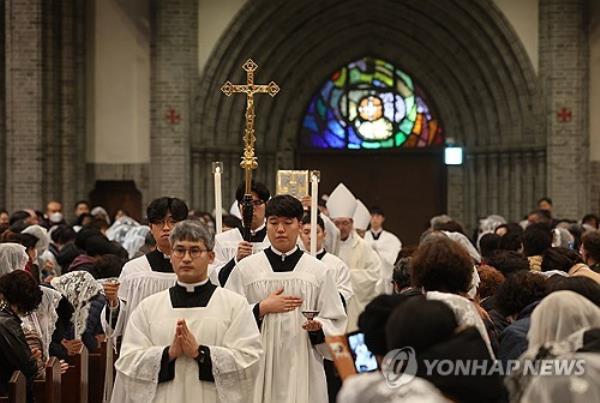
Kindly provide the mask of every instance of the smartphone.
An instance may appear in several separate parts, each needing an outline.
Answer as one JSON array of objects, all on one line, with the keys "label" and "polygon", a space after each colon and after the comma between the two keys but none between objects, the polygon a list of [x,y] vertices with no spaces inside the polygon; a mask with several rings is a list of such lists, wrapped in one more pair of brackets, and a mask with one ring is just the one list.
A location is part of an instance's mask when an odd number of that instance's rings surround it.
[{"label": "smartphone", "polygon": [[347,334],[348,345],[354,361],[354,365],[357,372],[358,373],[372,372],[378,370],[378,364],[375,356],[368,348],[364,340],[364,333],[358,331]]}]

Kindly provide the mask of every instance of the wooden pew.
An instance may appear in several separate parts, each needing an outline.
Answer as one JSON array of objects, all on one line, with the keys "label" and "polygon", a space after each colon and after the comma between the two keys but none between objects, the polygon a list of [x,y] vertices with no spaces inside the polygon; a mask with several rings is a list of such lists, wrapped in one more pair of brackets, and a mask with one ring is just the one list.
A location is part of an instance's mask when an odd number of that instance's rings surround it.
[{"label": "wooden pew", "polygon": [[0,396],[0,403],[27,403],[27,391],[26,378],[24,374],[19,371],[14,371],[9,381],[8,390],[8,396]]},{"label": "wooden pew", "polygon": [[61,387],[61,403],[88,403],[88,373],[88,351],[84,346],[80,354],[68,357],[69,368],[66,373],[62,376]]},{"label": "wooden pew", "polygon": [[60,363],[58,358],[54,357],[50,357],[45,369],[45,380],[38,380],[34,381],[34,394],[36,403],[61,403],[61,382]]},{"label": "wooden pew", "polygon": [[88,403],[102,403],[104,389],[104,385],[106,361],[106,342],[102,342],[98,350],[89,353],[89,372],[91,375],[89,378]]}]

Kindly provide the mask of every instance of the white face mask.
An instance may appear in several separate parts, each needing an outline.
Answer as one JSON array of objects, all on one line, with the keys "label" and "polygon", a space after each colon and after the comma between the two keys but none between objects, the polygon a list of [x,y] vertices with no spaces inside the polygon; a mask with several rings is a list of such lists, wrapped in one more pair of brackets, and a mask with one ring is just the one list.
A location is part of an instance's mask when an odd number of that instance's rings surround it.
[{"label": "white face mask", "polygon": [[59,212],[54,213],[50,214],[49,218],[50,222],[55,223],[61,223],[59,222],[63,221],[63,214]]}]

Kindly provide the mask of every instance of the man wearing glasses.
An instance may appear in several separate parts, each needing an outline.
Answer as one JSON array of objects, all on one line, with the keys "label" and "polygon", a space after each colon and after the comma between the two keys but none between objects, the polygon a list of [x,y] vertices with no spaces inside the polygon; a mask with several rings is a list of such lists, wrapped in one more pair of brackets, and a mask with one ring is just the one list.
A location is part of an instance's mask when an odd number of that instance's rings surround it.
[{"label": "man wearing glasses", "polygon": [[[251,189],[254,207],[251,230],[252,237],[250,242],[244,241],[242,233],[243,228],[240,228],[218,234],[215,239],[215,261],[210,270],[211,281],[216,284],[224,286],[229,276],[239,261],[270,246],[265,225],[265,209],[266,203],[270,198],[270,193],[267,187],[263,183],[252,181]],[[244,196],[245,186],[245,181],[238,186],[236,193],[236,199],[243,216],[243,210],[242,201]]]},{"label": "man wearing glasses", "polygon": [[207,279],[207,268],[214,258],[212,235],[201,225],[188,219],[176,225],[171,231],[170,238],[172,247],[171,260],[176,277],[176,285],[144,299],[132,314],[128,330],[124,337],[119,359],[115,365],[118,372],[112,401],[121,403],[134,402],[246,402],[253,391],[254,378],[252,371],[263,352],[259,330],[245,298],[231,291],[215,286]]},{"label": "man wearing glasses", "polygon": [[151,233],[156,241],[156,250],[130,261],[124,265],[118,282],[108,282],[103,285],[108,303],[102,316],[105,333],[116,339],[124,334],[130,314],[144,298],[169,288],[175,283],[176,278],[170,261],[171,249],[169,238],[172,229],[177,223],[186,219],[188,215],[188,208],[184,201],[177,198],[164,197],[153,200],[147,207],[147,218],[150,224]]}]

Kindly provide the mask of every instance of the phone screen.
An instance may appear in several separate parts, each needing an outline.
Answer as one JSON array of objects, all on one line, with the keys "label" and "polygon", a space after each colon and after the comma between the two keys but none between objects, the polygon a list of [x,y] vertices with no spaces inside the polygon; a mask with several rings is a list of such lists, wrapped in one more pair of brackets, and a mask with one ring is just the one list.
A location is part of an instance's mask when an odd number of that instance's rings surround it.
[{"label": "phone screen", "polygon": [[350,348],[354,361],[355,368],[358,373],[371,372],[378,369],[377,361],[375,357],[367,347],[364,341],[364,334],[361,332],[354,332],[347,335],[349,348]]}]

